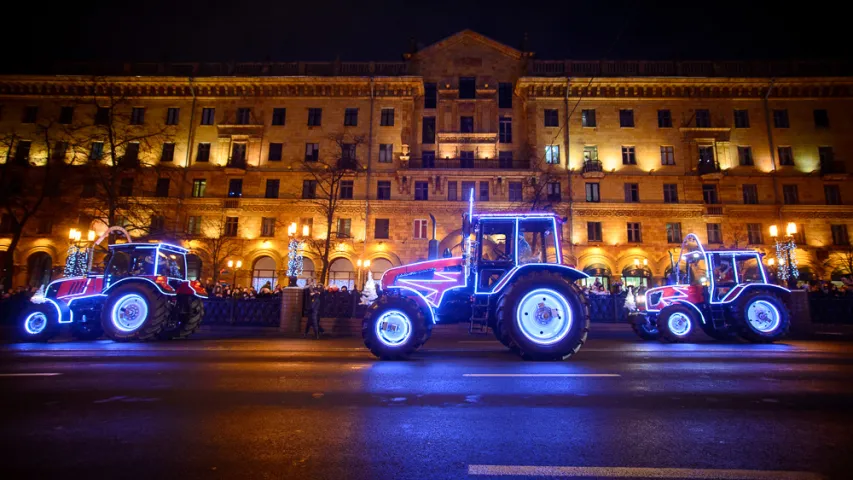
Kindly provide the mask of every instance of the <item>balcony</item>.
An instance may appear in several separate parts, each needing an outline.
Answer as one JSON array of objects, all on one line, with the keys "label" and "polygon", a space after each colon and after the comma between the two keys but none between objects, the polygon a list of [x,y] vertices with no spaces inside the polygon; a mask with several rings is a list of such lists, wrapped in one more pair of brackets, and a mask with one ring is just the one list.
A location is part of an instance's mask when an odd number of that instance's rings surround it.
[{"label": "balcony", "polygon": [[228,198],[224,200],[223,204],[223,208],[228,209],[234,209],[239,208],[240,204],[240,199],[238,198]]},{"label": "balcony", "polygon": [[705,216],[723,216],[724,212],[723,206],[717,205],[705,205]]},{"label": "balcony", "polygon": [[583,178],[604,178],[604,172],[602,162],[599,160],[585,160],[583,164],[581,172]]},{"label": "balcony", "polygon": [[228,169],[235,169],[245,171],[247,168],[247,162],[245,158],[235,158],[231,157],[227,162],[226,167]]},{"label": "balcony", "polygon": [[722,177],[722,171],[718,162],[714,161],[707,161],[700,160],[697,167],[697,171],[699,175],[703,180],[707,180],[718,179]]},{"label": "balcony", "polygon": [[360,169],[359,163],[356,158],[344,157],[337,160],[337,166],[338,170],[351,170],[356,171]]},{"label": "balcony", "polygon": [[451,144],[468,145],[481,144],[496,145],[498,138],[498,133],[473,133],[451,132],[439,132],[437,135],[438,144]]},{"label": "balcony", "polygon": [[820,172],[822,177],[827,180],[844,180],[848,177],[845,162],[841,161],[823,161],[820,166]]},{"label": "balcony", "polygon": [[439,159],[434,159],[412,158],[409,162],[408,168],[413,169],[484,169],[493,170],[497,169],[512,170],[523,170],[530,169],[530,163],[526,160],[513,160],[487,159],[465,159],[461,158]]}]

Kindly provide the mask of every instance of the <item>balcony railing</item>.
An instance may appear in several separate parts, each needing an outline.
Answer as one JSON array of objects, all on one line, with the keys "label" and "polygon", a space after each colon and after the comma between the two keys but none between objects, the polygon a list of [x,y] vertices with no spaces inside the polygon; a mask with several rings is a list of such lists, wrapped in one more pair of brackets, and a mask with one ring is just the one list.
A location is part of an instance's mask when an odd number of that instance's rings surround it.
[{"label": "balcony railing", "polygon": [[721,169],[718,162],[714,161],[700,161],[697,168],[699,175],[713,174],[717,173],[721,173]]},{"label": "balcony railing", "polygon": [[530,162],[526,160],[477,159],[465,159],[461,158],[439,159],[434,159],[412,158],[409,163],[409,168],[418,169],[496,169],[517,170],[530,169]]},{"label": "balcony railing", "polygon": [[228,168],[247,169],[247,163],[246,159],[232,158],[227,161],[226,167]]},{"label": "balcony railing", "polygon": [[847,173],[846,168],[845,162],[841,161],[826,161],[821,163],[820,167],[821,175],[836,175],[840,174],[842,175]]},{"label": "balcony railing", "polygon": [[603,172],[603,163],[599,160],[585,160],[582,169],[582,173]]}]

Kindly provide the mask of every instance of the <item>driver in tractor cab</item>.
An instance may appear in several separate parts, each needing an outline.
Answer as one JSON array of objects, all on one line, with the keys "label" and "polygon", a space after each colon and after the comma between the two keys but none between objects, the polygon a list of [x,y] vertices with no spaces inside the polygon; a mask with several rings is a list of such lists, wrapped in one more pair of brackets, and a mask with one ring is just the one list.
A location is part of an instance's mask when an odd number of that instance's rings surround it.
[{"label": "driver in tractor cab", "polygon": [[131,272],[132,275],[146,275],[151,274],[148,272],[153,272],[154,264],[154,260],[152,255],[147,255],[143,257],[138,257],[135,265]]},{"label": "driver in tractor cab", "polygon": [[532,248],[525,238],[523,232],[519,232],[518,237],[517,243],[519,264],[534,262],[536,261],[535,255],[532,250]]},{"label": "driver in tractor cab", "polygon": [[732,266],[728,261],[721,261],[719,265],[714,270],[714,277],[715,283],[718,287],[721,296],[728,292],[734,285],[734,278]]}]

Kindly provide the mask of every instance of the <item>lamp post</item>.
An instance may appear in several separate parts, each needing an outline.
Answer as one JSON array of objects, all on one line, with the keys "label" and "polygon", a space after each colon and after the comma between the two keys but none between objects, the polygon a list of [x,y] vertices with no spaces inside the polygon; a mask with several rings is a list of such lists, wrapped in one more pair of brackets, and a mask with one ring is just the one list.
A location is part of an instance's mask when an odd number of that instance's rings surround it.
[{"label": "lamp post", "polygon": [[372,262],[368,259],[364,260],[358,259],[357,262],[357,269],[356,288],[360,290],[363,289],[364,282],[367,280],[364,274],[369,268]]},{"label": "lamp post", "polygon": [[242,266],[242,260],[233,261],[235,260],[228,260],[227,265],[229,269],[233,269],[232,285],[232,289],[236,287],[236,282],[237,272]]},{"label": "lamp post", "polygon": [[778,279],[786,282],[788,288],[795,288],[799,274],[796,255],[796,251],[797,247],[794,238],[797,232],[796,223],[790,222],[786,226],[784,237],[780,238],[778,225],[771,225],[769,229],[770,236],[774,239],[776,251],[776,259],[778,266],[776,270]]},{"label": "lamp post", "polygon": [[309,225],[302,225],[302,236],[297,236],[297,226],[296,222],[292,222],[288,228],[288,235],[290,239],[288,246],[288,266],[287,270],[288,282],[288,287],[297,287],[298,276],[303,272],[304,248],[304,238],[309,236]]}]

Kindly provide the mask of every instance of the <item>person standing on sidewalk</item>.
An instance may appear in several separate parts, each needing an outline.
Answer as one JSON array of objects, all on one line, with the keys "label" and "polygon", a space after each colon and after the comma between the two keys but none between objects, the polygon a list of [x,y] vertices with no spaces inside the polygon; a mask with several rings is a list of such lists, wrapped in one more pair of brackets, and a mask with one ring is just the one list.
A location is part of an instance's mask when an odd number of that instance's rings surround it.
[{"label": "person standing on sidewalk", "polygon": [[321,331],[319,324],[319,320],[322,308],[321,300],[322,292],[322,286],[311,290],[309,310],[309,316],[303,336],[305,338],[313,327],[315,339],[319,339]]}]

